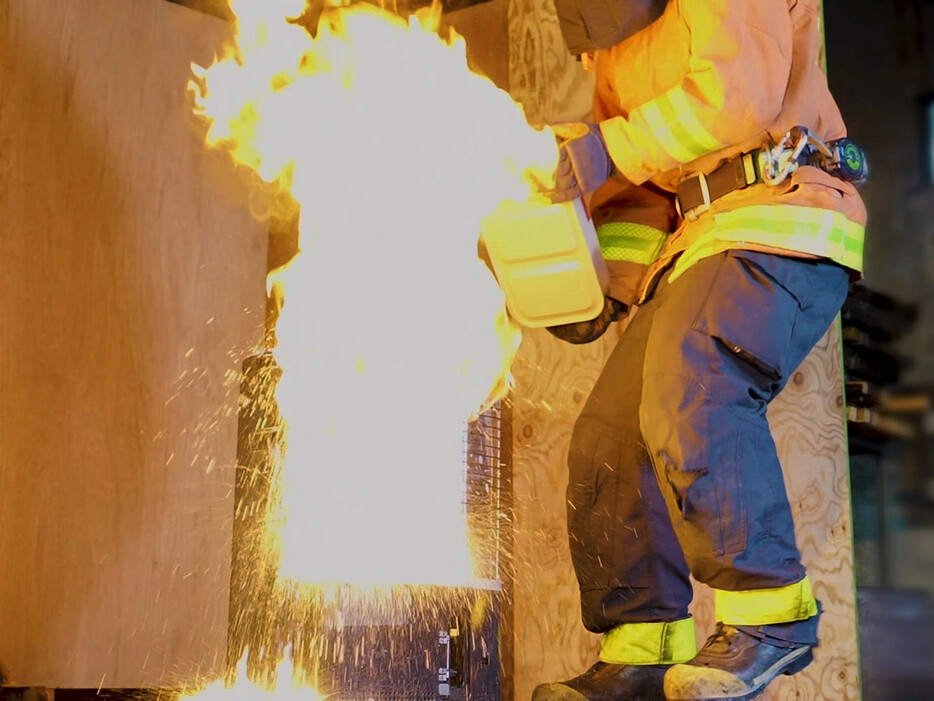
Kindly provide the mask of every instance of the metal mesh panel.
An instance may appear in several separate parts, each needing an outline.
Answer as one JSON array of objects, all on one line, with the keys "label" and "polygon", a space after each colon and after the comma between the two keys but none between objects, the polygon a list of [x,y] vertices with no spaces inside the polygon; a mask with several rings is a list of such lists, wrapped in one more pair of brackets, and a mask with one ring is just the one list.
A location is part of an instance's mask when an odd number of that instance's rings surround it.
[{"label": "metal mesh panel", "polygon": [[502,526],[504,510],[502,482],[503,452],[503,407],[497,403],[469,424],[466,435],[465,462],[465,505],[472,546],[476,557],[477,574],[480,578],[497,581],[501,580]]},{"label": "metal mesh panel", "polygon": [[[342,626],[335,626],[331,619],[335,605],[316,598],[314,591],[284,588],[277,580],[275,557],[262,559],[263,517],[273,496],[275,453],[281,439],[281,425],[272,391],[281,374],[271,356],[251,358],[244,365],[235,523],[229,651],[229,664],[231,671],[246,652],[251,677],[261,678],[274,673],[281,653],[289,646],[296,668],[316,679],[319,690],[334,701],[430,701],[437,699],[491,701],[500,697],[498,628],[501,608],[497,586],[482,585],[477,589],[438,589],[429,596],[395,593],[378,611],[359,614],[351,623],[344,617]],[[502,580],[505,527],[504,445],[509,443],[503,408],[498,403],[466,427],[464,435],[464,491],[462,503],[475,557],[477,577],[496,585]],[[440,694],[439,671],[447,665],[444,646],[439,644],[439,633],[449,630],[456,619],[462,634],[458,655],[459,682],[450,685],[446,696]],[[417,416],[411,422],[413,434],[418,434]]]}]

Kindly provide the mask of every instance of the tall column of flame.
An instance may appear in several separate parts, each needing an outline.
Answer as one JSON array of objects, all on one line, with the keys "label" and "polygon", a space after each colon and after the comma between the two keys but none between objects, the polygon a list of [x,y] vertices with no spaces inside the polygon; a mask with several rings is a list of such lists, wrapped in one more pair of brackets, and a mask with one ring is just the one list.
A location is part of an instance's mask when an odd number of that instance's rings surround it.
[{"label": "tall column of flame", "polygon": [[300,255],[274,278],[284,292],[284,307],[277,323],[275,356],[283,371],[276,397],[287,427],[282,493],[285,516],[282,534],[281,576],[304,582],[388,585],[403,583],[466,585],[472,576],[463,509],[463,440],[467,421],[504,382],[519,336],[506,320],[502,295],[476,252],[481,220],[503,202],[533,198],[528,172],[547,173],[554,167],[556,152],[553,134],[529,129],[517,104],[486,79],[467,71],[463,41],[447,43],[430,30],[368,6],[326,11],[314,40],[305,29],[284,20],[302,14],[303,2],[242,0],[234,5],[239,21],[238,47],[209,69],[198,69],[199,111],[212,121],[208,143],[229,149],[236,159],[289,190],[301,206]]}]

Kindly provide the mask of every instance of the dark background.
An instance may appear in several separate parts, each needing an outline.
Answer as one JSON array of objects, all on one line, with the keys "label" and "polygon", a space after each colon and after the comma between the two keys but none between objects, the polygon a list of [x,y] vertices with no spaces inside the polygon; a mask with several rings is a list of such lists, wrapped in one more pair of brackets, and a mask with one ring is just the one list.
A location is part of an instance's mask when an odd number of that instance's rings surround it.
[{"label": "dark background", "polygon": [[[825,0],[825,27],[829,81],[852,136],[868,151],[873,175],[862,191],[869,211],[864,285],[916,310],[916,318],[909,332],[882,346],[896,358],[899,379],[878,391],[912,400],[912,410],[888,414],[911,433],[901,438],[864,430],[864,425],[850,424],[855,549],[865,699],[934,699],[931,683],[934,672],[934,614],[934,442],[934,382],[934,3],[929,0]],[[857,351],[845,344],[844,354]]]},{"label": "dark background", "polygon": [[[929,0],[825,0],[826,41],[829,81],[852,136],[867,149],[873,174],[862,190],[869,212],[864,285],[917,308],[917,318],[909,332],[888,346],[902,364],[899,380],[886,390],[929,397],[934,384],[934,137],[934,3]],[[857,566],[862,584],[934,588],[934,456],[928,448],[934,428],[930,410],[900,417],[913,426],[917,435],[909,439],[884,441],[878,461],[854,454],[854,490],[857,496]],[[868,503],[880,496],[880,486],[885,492],[885,533],[873,533],[879,506]],[[884,484],[876,479],[875,468],[884,470]],[[888,547],[887,557],[877,550]]]}]

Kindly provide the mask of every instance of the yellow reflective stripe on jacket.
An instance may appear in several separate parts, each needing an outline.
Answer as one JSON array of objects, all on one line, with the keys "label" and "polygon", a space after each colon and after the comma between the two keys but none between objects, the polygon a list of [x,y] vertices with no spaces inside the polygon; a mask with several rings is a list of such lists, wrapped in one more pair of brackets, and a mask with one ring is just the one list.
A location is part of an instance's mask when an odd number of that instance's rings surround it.
[{"label": "yellow reflective stripe on jacket", "polygon": [[749,240],[750,235],[755,236],[757,242],[806,253],[812,253],[835,260],[845,266],[857,270],[862,270],[864,226],[851,221],[838,211],[801,206],[779,205],[757,205],[717,215],[714,230],[718,238],[736,241]]},{"label": "yellow reflective stripe on jacket", "polygon": [[714,590],[716,620],[731,625],[764,625],[804,620],[818,614],[818,606],[813,594],[809,579],[806,575],[801,581],[784,587],[756,590],[734,591]]},{"label": "yellow reflective stripe on jacket", "polygon": [[725,146],[708,131],[691,108],[684,91],[679,85],[655,99],[643,105],[639,109],[662,148],[678,162],[685,164]]},{"label": "yellow reflective stripe on jacket", "polygon": [[603,257],[608,261],[625,261],[649,265],[658,257],[668,233],[647,225],[621,222],[611,222],[599,226],[596,231]]},{"label": "yellow reflective stripe on jacket", "polygon": [[824,257],[856,271],[862,272],[864,226],[848,219],[840,212],[810,207],[789,205],[755,205],[712,215],[715,223],[683,253],[675,265],[670,280],[676,279],[697,261],[728,249],[741,248],[746,244],[754,244]]},{"label": "yellow reflective stripe on jacket", "polygon": [[684,252],[677,260],[668,281],[672,282],[679,277],[698,261],[737,247],[735,242],[727,241],[706,237],[699,240]]},{"label": "yellow reflective stripe on jacket", "polygon": [[611,664],[622,664],[645,665],[682,663],[691,660],[697,652],[693,618],[687,618],[671,622],[626,623],[618,626],[603,635],[599,656],[600,661]]}]

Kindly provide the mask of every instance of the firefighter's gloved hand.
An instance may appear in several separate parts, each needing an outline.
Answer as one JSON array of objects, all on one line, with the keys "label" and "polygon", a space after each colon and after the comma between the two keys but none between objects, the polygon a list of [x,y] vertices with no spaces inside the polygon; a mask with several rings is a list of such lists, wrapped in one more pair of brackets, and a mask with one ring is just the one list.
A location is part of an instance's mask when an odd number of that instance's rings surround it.
[{"label": "firefighter's gloved hand", "polygon": [[574,344],[585,344],[596,340],[602,336],[613,322],[623,318],[626,314],[626,306],[613,298],[605,297],[605,304],[601,313],[594,319],[587,321],[548,327],[548,331],[561,340]]},{"label": "firefighter's gloved hand", "polygon": [[558,141],[560,157],[555,174],[555,188],[545,194],[555,203],[572,200],[597,189],[614,173],[615,167],[608,153],[604,139],[598,125],[587,122],[569,122],[552,125],[552,129]]}]

